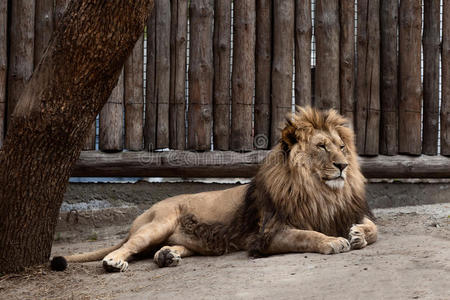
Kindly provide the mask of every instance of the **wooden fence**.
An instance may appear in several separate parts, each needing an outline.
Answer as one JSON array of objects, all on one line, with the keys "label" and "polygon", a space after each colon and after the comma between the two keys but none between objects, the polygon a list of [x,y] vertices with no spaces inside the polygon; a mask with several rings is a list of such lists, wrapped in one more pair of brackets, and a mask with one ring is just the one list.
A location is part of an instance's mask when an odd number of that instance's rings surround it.
[{"label": "wooden fence", "polygon": [[[432,0],[428,1],[414,0],[314,0],[241,0],[237,1],[207,0],[155,0],[155,6],[145,32],[127,61],[117,85],[86,140],[83,154],[74,175],[83,176],[250,176],[255,171],[251,168],[280,137],[279,129],[287,113],[293,111],[293,105],[312,105],[322,109],[335,108],[354,122],[358,149],[366,175],[377,177],[450,177],[450,171],[450,124],[450,0]],[[40,59],[52,32],[58,23],[68,0],[16,0],[0,2],[0,146],[11,113],[23,88]],[[174,150],[216,151],[200,154],[194,162],[187,160],[189,152],[171,151],[163,153],[153,151],[166,148]],[[374,162],[392,164],[380,173]],[[433,173],[432,166],[440,165],[440,170]],[[435,157],[414,157],[423,154]],[[122,150],[137,151],[133,154]]]}]

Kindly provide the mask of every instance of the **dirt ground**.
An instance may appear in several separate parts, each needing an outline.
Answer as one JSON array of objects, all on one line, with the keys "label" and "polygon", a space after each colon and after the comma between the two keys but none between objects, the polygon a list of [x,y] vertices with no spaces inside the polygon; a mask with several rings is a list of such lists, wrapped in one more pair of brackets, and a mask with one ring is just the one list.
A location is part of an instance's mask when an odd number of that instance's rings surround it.
[{"label": "dirt ground", "polygon": [[[65,272],[52,272],[45,266],[31,269],[24,273],[0,277],[0,299],[364,299],[450,299],[450,203],[443,204],[375,210],[380,233],[378,242],[362,250],[329,256],[308,253],[280,255],[259,259],[249,259],[244,251],[220,257],[195,257],[185,258],[179,267],[159,269],[150,258],[131,263],[127,273],[104,273],[100,262],[81,264],[71,264]],[[115,226],[96,230],[96,236],[80,234],[77,242],[56,241],[53,248],[53,254],[64,254],[87,251],[110,245],[120,240],[126,233],[126,226]]]}]

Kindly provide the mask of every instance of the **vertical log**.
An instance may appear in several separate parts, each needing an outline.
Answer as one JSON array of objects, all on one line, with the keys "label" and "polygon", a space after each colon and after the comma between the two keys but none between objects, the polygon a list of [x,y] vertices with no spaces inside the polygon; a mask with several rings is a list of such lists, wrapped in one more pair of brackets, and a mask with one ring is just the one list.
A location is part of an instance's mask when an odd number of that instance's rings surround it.
[{"label": "vertical log", "polygon": [[187,26],[188,4],[188,0],[172,0],[171,7],[171,36],[170,89],[169,134],[170,148],[181,150],[185,149],[186,140],[185,131],[185,113],[186,101],[185,97],[186,57],[187,35]]},{"label": "vertical log", "polygon": [[124,66],[124,93],[125,115],[125,148],[134,151],[139,151],[143,149],[143,110],[144,106],[143,91],[143,34],[137,42],[133,49]]},{"label": "vertical log", "polygon": [[399,19],[400,23],[399,27],[399,86],[400,90],[399,109],[399,152],[407,154],[418,155],[421,153],[421,19],[421,0],[401,0],[400,4]]},{"label": "vertical log", "polygon": [[442,60],[441,64],[442,70],[442,99],[441,106],[440,119],[441,155],[450,155],[450,1],[446,0],[444,3],[443,9],[442,50]]},{"label": "vertical log", "polygon": [[296,0],[295,3],[296,7],[295,8],[295,99],[296,105],[306,106],[307,105],[312,105],[311,92],[311,48],[312,30],[311,7],[311,0]]},{"label": "vertical log", "polygon": [[144,136],[144,148],[149,151],[156,149],[156,134],[157,112],[157,100],[155,97],[155,85],[156,63],[156,35],[155,31],[156,27],[156,6],[152,11],[147,22],[147,53],[146,76],[146,100]]},{"label": "vertical log", "polygon": [[9,120],[11,115],[24,88],[25,84],[30,78],[32,74],[34,66],[34,30],[35,8],[35,0],[15,0],[10,2],[11,12],[10,16],[11,20],[10,26],[9,52],[10,50],[8,73],[8,90],[7,113],[7,119]]},{"label": "vertical log", "polygon": [[339,79],[339,38],[340,34],[339,15],[339,0],[316,0],[315,21],[316,53],[315,88],[315,104],[318,108],[323,109],[335,108],[340,112]]},{"label": "vertical log", "polygon": [[273,4],[273,0],[256,1],[256,68],[255,91],[254,116],[254,135],[255,133],[254,146],[258,149],[266,149],[269,147],[271,115],[270,117],[271,93],[271,79],[272,57],[272,25],[273,21],[272,16]]},{"label": "vertical log", "polygon": [[341,28],[340,33],[340,89],[341,113],[351,120],[351,124],[354,124],[355,101],[354,92],[355,94],[354,86],[355,76],[354,72],[355,66],[354,67],[355,59],[355,28],[354,24],[355,12],[355,0],[341,0],[339,10],[340,18],[340,24]]},{"label": "vertical log", "polygon": [[274,0],[274,31],[273,54],[272,77],[272,112],[271,135],[271,145],[278,143],[280,136],[280,129],[285,119],[287,113],[292,111],[292,82],[294,42],[294,37],[295,17],[294,19],[295,4],[294,0]]},{"label": "vertical log", "polygon": [[155,98],[157,102],[157,110],[156,147],[159,148],[169,148],[169,108],[170,86],[170,40],[171,14],[170,1],[164,0],[155,0],[156,24],[155,30],[156,34],[156,49],[155,82]]},{"label": "vertical log", "polygon": [[59,23],[62,18],[65,11],[70,0],[54,0],[54,11],[53,9],[54,17],[54,23],[55,29],[59,24]]},{"label": "vertical log", "polygon": [[113,90],[107,102],[101,110],[99,120],[99,150],[106,152],[117,152],[123,150],[124,120],[123,121],[124,83],[124,76],[123,70],[118,80],[117,85]]},{"label": "vertical log", "polygon": [[424,70],[423,89],[423,136],[422,153],[429,155],[437,155],[439,106],[439,75],[440,29],[440,0],[429,0],[424,2],[424,18],[423,41]]},{"label": "vertical log", "polygon": [[398,15],[398,2],[389,0],[381,0],[380,8],[381,42],[380,58],[381,64],[381,80],[380,84],[381,102],[380,143],[380,153],[386,155],[395,155],[398,151],[398,62],[397,45]]},{"label": "vertical log", "polygon": [[253,91],[255,83],[255,57],[256,35],[256,1],[248,0],[234,2],[234,31],[232,89],[232,120],[231,143],[231,149],[237,151],[248,151],[253,149],[252,128],[252,109]]},{"label": "vertical log", "polygon": [[214,0],[191,0],[190,5],[190,43],[194,46],[190,48],[189,85],[189,100],[188,123],[188,148],[194,150],[211,150],[211,134],[213,86],[213,78],[214,74],[213,67],[213,40]]},{"label": "vertical log", "polygon": [[84,144],[82,150],[95,150],[96,148],[96,121],[94,121],[92,125],[90,127],[87,135],[85,138]]},{"label": "vertical log", "polygon": [[357,96],[355,121],[356,142],[358,153],[362,155],[377,155],[379,151],[379,133],[380,111],[380,31],[379,13],[380,7],[379,0],[360,0],[358,3],[358,22],[357,67]]},{"label": "vertical log", "polygon": [[230,126],[230,73],[231,31],[231,1],[215,0],[214,17],[214,104],[214,123],[213,133],[214,149],[221,150],[229,150]]},{"label": "vertical log", "polygon": [[5,134],[5,120],[6,98],[6,86],[8,58],[7,55],[7,19],[8,12],[7,1],[1,1],[0,4],[0,148],[2,147]]},{"label": "vertical log", "polygon": [[43,53],[47,47],[49,41],[54,28],[54,9],[53,0],[42,0],[36,1],[35,8],[35,28],[34,51],[34,61],[37,66],[41,58]]}]

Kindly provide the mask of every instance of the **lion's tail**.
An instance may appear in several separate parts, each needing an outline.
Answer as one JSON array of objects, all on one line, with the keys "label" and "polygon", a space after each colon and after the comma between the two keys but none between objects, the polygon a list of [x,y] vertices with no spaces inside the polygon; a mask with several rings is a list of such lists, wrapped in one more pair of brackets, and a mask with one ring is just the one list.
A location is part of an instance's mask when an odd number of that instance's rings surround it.
[{"label": "lion's tail", "polygon": [[75,263],[86,262],[97,261],[103,259],[106,255],[115,250],[119,249],[128,239],[127,237],[119,243],[113,246],[86,253],[72,255],[66,256],[58,256],[54,257],[51,261],[51,269],[58,271],[62,271],[66,269],[68,262],[77,262]]}]

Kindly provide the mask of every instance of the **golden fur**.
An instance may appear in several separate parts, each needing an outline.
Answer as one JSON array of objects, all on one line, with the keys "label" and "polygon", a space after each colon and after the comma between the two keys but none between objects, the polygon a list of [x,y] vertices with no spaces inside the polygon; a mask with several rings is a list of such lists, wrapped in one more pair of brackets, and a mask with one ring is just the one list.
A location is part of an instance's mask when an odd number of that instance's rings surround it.
[{"label": "golden fur", "polygon": [[90,253],[65,257],[70,262],[90,261],[103,258],[103,265],[108,271],[125,270],[128,266],[128,261],[132,256],[161,244],[165,245],[155,255],[155,262],[160,266],[173,266],[179,263],[181,257],[195,254],[217,255],[236,250],[248,250],[251,255],[265,255],[288,252],[302,252],[337,253],[364,247],[377,239],[376,225],[371,221],[372,215],[365,200],[365,180],[359,169],[354,143],[354,134],[348,125],[348,121],[333,110],[322,112],[309,108],[297,108],[297,113],[288,118],[280,141],[266,157],[255,177],[250,184],[226,190],[189,195],[182,195],[167,199],[155,205],[138,217],[133,224],[128,238],[118,246]]}]

